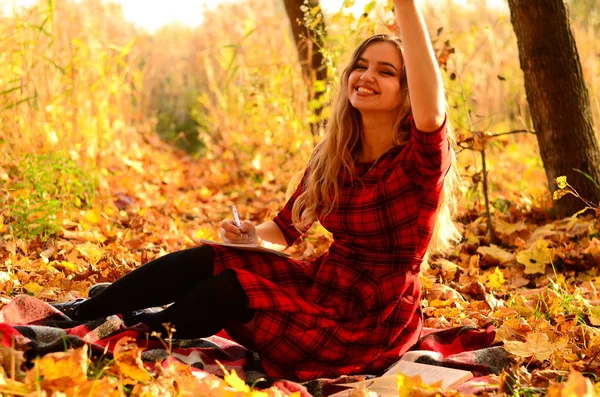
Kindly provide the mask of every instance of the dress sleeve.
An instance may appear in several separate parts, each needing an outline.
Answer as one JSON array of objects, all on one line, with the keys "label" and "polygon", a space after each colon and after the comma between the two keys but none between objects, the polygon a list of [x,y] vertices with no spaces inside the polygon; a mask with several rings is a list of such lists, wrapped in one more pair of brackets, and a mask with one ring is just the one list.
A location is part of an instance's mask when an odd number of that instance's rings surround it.
[{"label": "dress sleeve", "polygon": [[411,127],[411,140],[412,152],[414,159],[414,165],[416,172],[415,182],[426,187],[433,187],[442,183],[445,176],[450,168],[453,154],[446,134],[447,116],[441,126],[436,131],[430,132],[425,132],[418,130],[412,116],[410,117]]},{"label": "dress sleeve", "polygon": [[[273,219],[273,220],[281,230],[285,238],[288,246],[292,245],[298,240],[302,234],[294,226],[292,220],[292,209],[296,199],[304,190],[304,185],[307,174],[305,172],[298,186],[292,195],[288,200],[284,206]],[[308,227],[302,232],[306,232],[309,227]]]}]

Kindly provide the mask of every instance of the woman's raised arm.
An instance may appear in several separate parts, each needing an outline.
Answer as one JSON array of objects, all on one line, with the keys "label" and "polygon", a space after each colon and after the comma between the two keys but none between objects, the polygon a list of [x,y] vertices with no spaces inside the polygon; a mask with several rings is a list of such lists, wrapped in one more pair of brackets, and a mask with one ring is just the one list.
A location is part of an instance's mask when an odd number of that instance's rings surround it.
[{"label": "woman's raised arm", "polygon": [[394,0],[396,21],[399,27],[404,49],[404,55],[412,112],[416,126],[419,130],[428,132],[437,130],[442,124],[446,116],[444,90],[441,75],[422,13],[418,5],[418,0]]}]

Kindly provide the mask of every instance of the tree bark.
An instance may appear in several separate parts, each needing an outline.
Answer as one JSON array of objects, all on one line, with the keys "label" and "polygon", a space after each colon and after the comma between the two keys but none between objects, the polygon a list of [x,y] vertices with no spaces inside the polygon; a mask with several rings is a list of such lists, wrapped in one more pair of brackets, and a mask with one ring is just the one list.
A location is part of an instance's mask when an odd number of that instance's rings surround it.
[{"label": "tree bark", "polygon": [[[291,25],[292,31],[297,48],[303,75],[308,91],[308,100],[319,99],[322,92],[315,92],[315,81],[325,81],[327,77],[327,70],[326,66],[323,62],[324,58],[322,52],[318,49],[323,46],[323,35],[317,35],[310,31],[303,21],[304,17],[304,13],[300,7],[305,4],[303,0],[284,0],[286,11]],[[322,10],[319,10],[314,16],[320,19],[315,28],[325,34],[326,28]],[[308,0],[310,9],[319,5],[319,0]],[[314,114],[318,116],[322,113],[322,105],[314,110]],[[312,123],[311,128],[313,135],[317,133],[316,124]]]},{"label": "tree bark", "polygon": [[[568,11],[563,0],[546,0],[542,1],[522,0],[508,0],[513,28],[517,37],[521,69],[523,70],[527,97],[550,190],[556,190],[555,178],[562,175],[567,176],[568,182],[585,198],[595,203],[600,199],[600,192],[589,179],[574,169],[582,171],[590,176],[597,184],[600,180],[600,149],[595,135],[588,91],[586,87],[579,57],[569,19]],[[578,198],[568,195],[554,202],[554,207],[558,216],[567,216],[583,208],[584,204]]]}]

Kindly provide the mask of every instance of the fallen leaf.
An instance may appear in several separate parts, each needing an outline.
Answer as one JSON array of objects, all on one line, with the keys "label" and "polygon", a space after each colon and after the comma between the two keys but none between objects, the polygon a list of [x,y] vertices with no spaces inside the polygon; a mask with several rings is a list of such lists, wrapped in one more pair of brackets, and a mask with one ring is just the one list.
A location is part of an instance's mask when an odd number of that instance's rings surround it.
[{"label": "fallen leaf", "polygon": [[506,282],[504,275],[501,270],[497,267],[496,267],[493,273],[488,276],[488,279],[486,283],[491,289],[497,289],[503,286]]},{"label": "fallen leaf", "polygon": [[514,260],[514,255],[511,253],[493,244],[492,243],[489,247],[481,246],[477,248],[477,252],[485,256],[489,256],[498,262],[498,264],[504,264]]},{"label": "fallen leaf", "polygon": [[124,381],[125,384],[129,384],[144,383],[149,381],[153,378],[148,371],[144,368],[141,356],[142,348],[137,346],[134,339],[130,337],[124,337],[117,342],[114,349],[114,358],[116,366],[119,372],[127,378]]},{"label": "fallen leaf", "polygon": [[45,288],[44,287],[34,282],[27,282],[23,287],[26,291],[34,296],[35,296],[41,291]]},{"label": "fallen leaf", "polygon": [[522,358],[529,358],[533,357],[539,361],[543,361],[549,358],[556,347],[550,342],[548,336],[544,333],[529,333],[526,338],[526,342],[514,341],[505,341],[505,348],[509,353]]},{"label": "fallen leaf", "polygon": [[569,375],[566,382],[554,384],[548,388],[546,396],[549,397],[598,397],[593,384],[588,378],[586,378],[580,372],[572,371]]},{"label": "fallen leaf", "polygon": [[250,387],[242,380],[238,376],[234,369],[233,371],[229,372],[223,368],[224,372],[224,379],[226,383],[236,391],[247,393],[250,392]]},{"label": "fallen leaf", "polygon": [[517,262],[523,264],[525,267],[524,273],[527,274],[545,273],[546,265],[551,263],[554,253],[552,249],[548,248],[549,241],[541,239],[526,250],[519,251],[516,256]]},{"label": "fallen leaf", "polygon": [[84,219],[90,223],[95,224],[99,223],[101,220],[101,215],[99,210],[98,210],[92,209],[94,210],[89,210],[85,212],[84,217]]},{"label": "fallen leaf", "polygon": [[26,384],[33,386],[39,383],[42,389],[52,391],[61,391],[82,383],[87,382],[87,377],[88,359],[87,355],[88,347],[85,345],[77,349],[72,349],[66,352],[49,353],[35,361],[35,368],[27,373],[26,378]]},{"label": "fallen leaf", "polygon": [[98,242],[102,243],[102,242],[106,241],[106,237],[102,233],[98,232],[90,231],[72,231],[63,229],[62,234],[65,239],[74,240],[86,241],[93,242]]},{"label": "fallen leaf", "polygon": [[105,255],[105,251],[97,245],[89,241],[84,244],[76,246],[76,250],[79,252],[94,265]]},{"label": "fallen leaf", "polygon": [[595,306],[590,309],[589,314],[589,319],[590,323],[594,326],[600,326],[600,306]]}]

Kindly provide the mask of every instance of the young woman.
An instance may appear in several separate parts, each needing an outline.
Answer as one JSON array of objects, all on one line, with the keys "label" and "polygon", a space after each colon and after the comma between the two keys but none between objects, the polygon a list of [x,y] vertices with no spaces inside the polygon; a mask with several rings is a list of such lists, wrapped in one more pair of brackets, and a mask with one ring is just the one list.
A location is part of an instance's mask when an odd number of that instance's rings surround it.
[{"label": "young woman", "polygon": [[206,245],[169,254],[138,268],[87,300],[55,305],[74,319],[82,320],[174,303],[160,312],[127,314],[130,323],[140,322],[161,331],[165,322],[176,328],[175,338],[207,337],[225,328],[259,353],[267,375],[301,380],[361,373],[376,373],[384,370],[417,341],[422,327],[419,274],[420,266],[428,253],[448,247],[459,236],[450,218],[453,199],[451,188],[456,174],[449,140],[442,80],[421,13],[414,0],[395,0],[396,15],[403,40],[383,35],[372,36],[357,48],[349,65],[343,73],[333,112],[327,124],[327,135],[314,151],[299,185],[287,203],[274,219],[256,226],[246,219],[238,229],[232,220],[222,221],[220,233],[224,242],[260,244],[263,240],[286,246],[293,244],[317,219],[333,234],[334,241],[324,255],[310,262],[213,245]]}]

